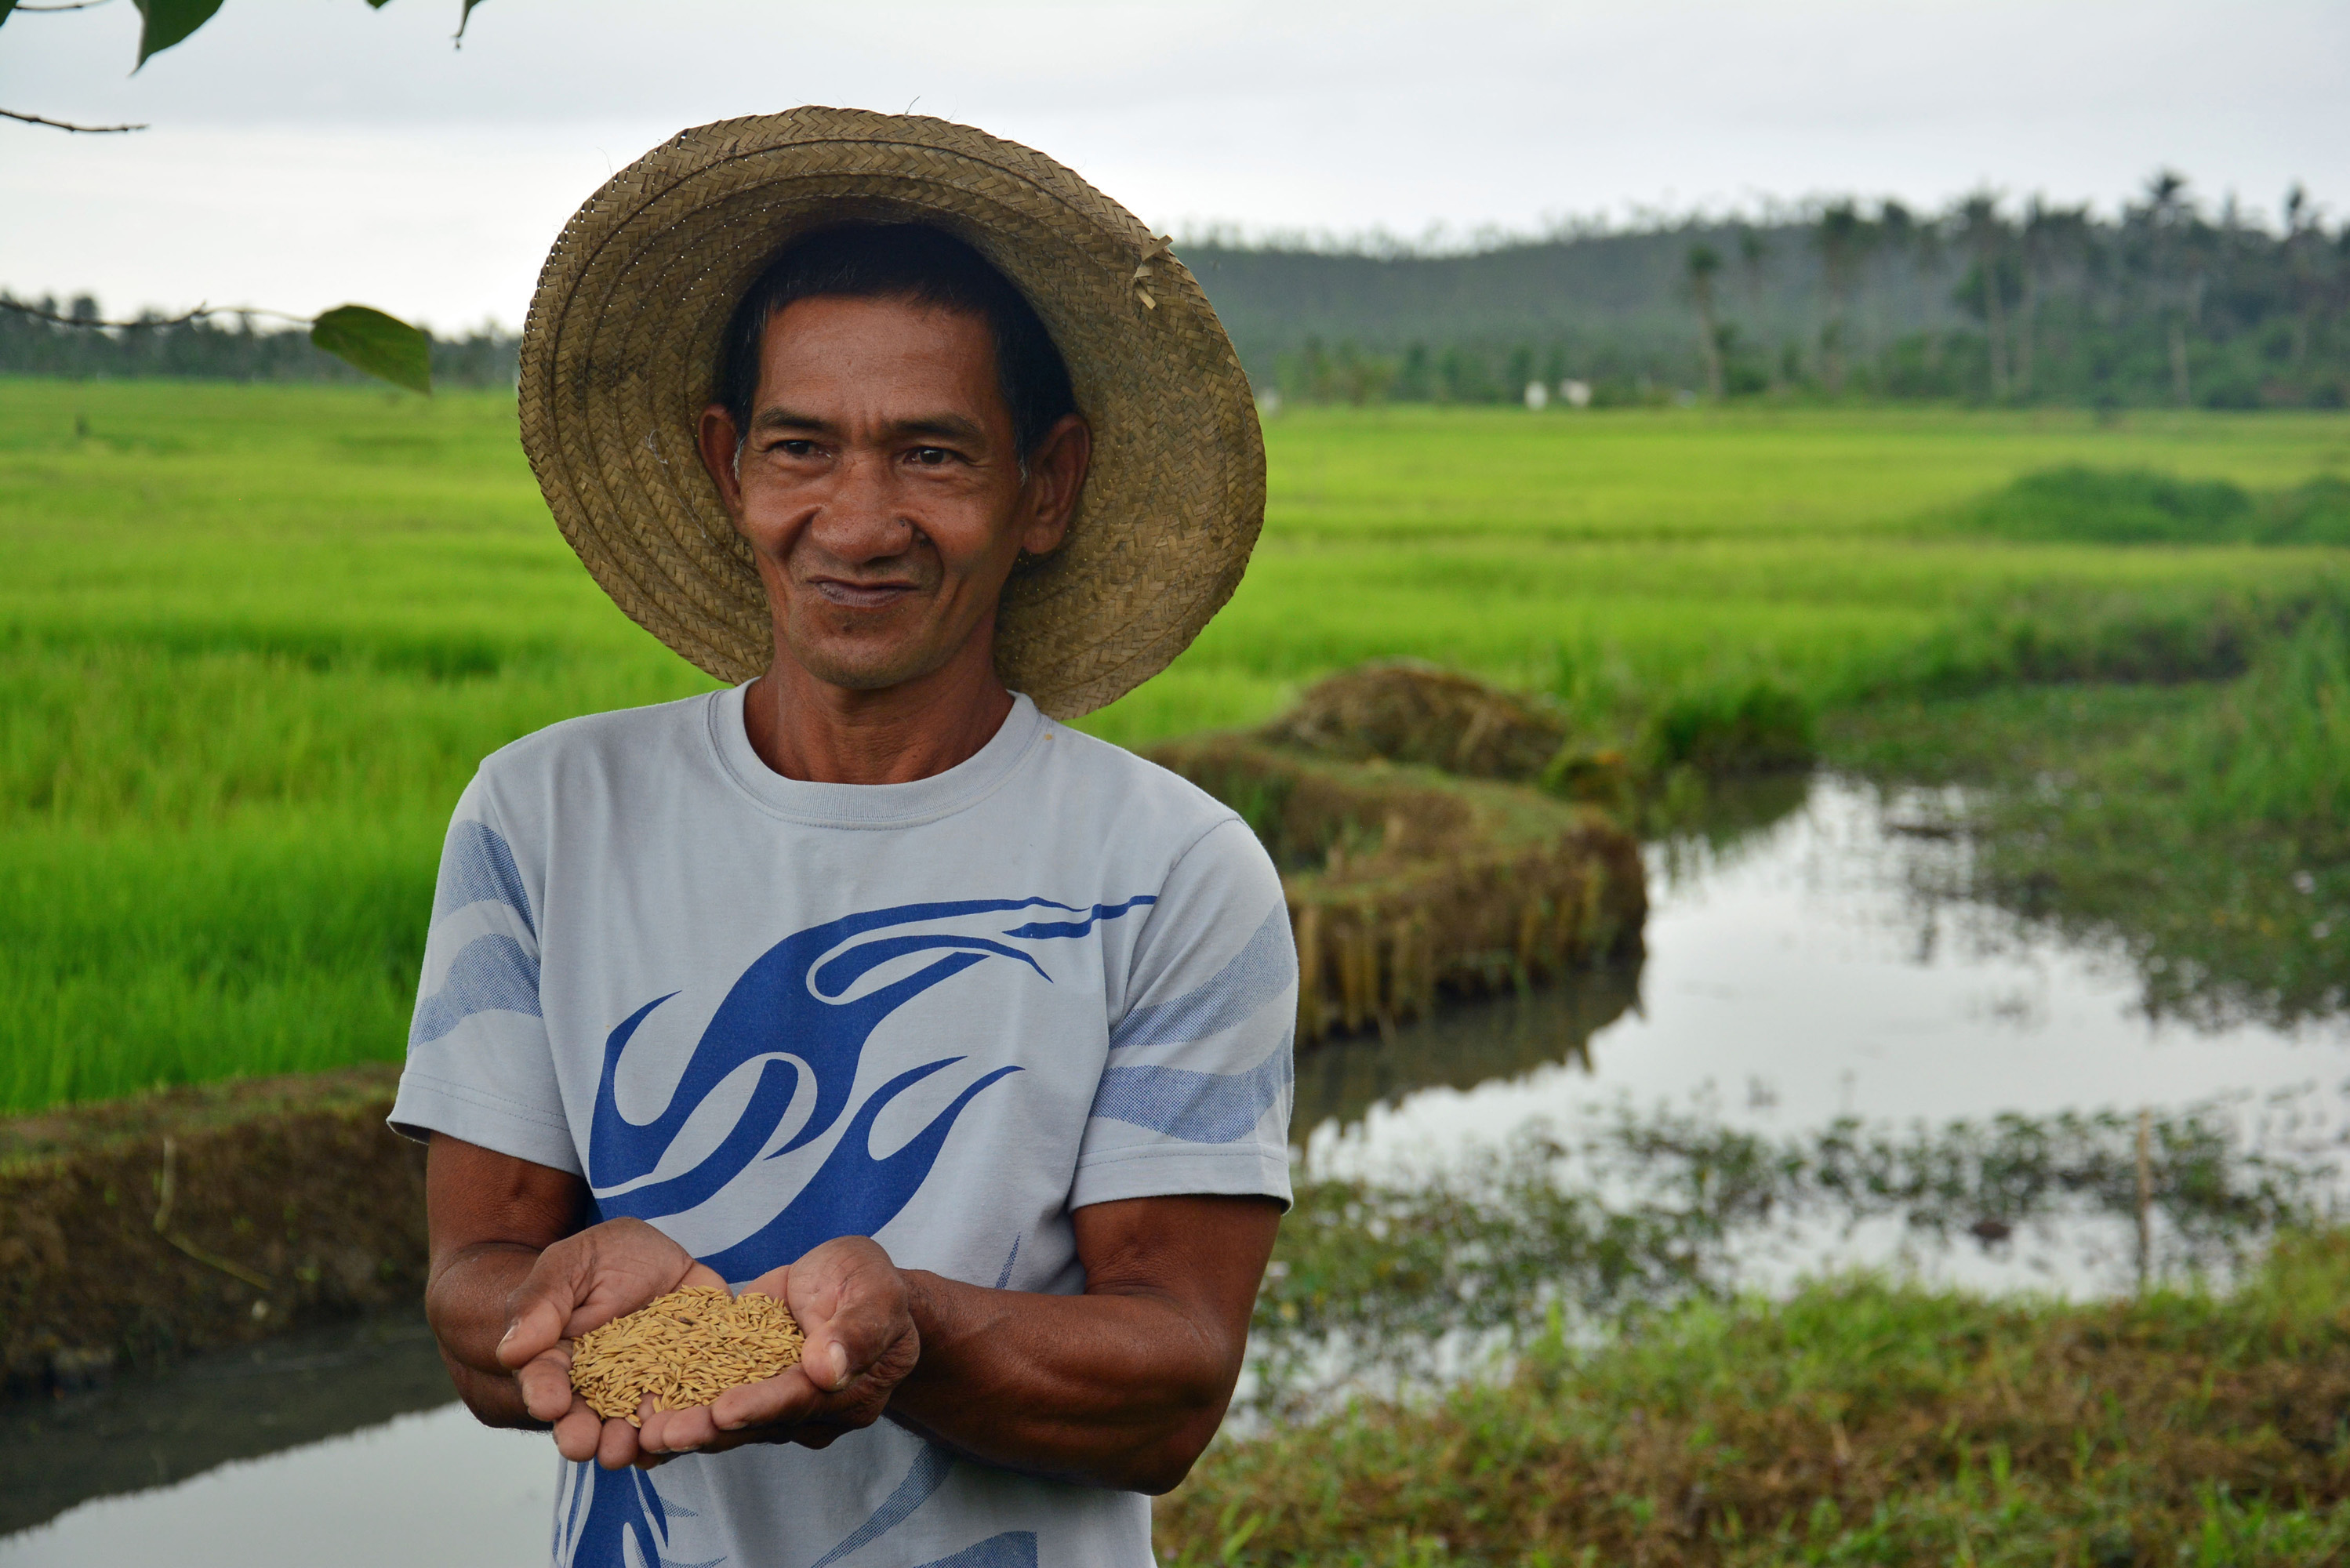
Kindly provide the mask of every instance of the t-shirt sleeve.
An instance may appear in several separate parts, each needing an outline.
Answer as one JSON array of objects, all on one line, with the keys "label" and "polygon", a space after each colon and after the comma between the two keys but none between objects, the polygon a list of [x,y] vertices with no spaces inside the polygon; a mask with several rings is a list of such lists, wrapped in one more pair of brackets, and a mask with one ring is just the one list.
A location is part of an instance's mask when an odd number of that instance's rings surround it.
[{"label": "t-shirt sleeve", "polygon": [[421,1140],[436,1131],[537,1164],[578,1174],[580,1167],[559,1092],[540,1002],[540,912],[535,912],[532,888],[545,888],[543,867],[527,866],[498,816],[483,776],[477,776],[460,801],[444,844],[404,1068],[390,1123],[396,1132]]},{"label": "t-shirt sleeve", "polygon": [[1198,1194],[1291,1197],[1287,1136],[1293,1099],[1297,963],[1283,888],[1268,856],[1243,823],[1230,818],[1206,832],[1171,867],[1135,950],[1123,1012],[1110,1022],[1107,1060],[1087,1124],[1072,1190],[1071,1208],[1131,1198]]}]

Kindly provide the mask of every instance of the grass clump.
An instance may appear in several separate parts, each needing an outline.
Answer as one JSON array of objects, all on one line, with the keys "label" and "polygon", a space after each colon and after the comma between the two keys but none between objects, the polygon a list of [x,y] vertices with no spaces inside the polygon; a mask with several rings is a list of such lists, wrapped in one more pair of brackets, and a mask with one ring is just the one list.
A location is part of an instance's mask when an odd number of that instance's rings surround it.
[{"label": "grass clump", "polygon": [[1419,662],[1371,664],[1325,678],[1301,695],[1298,702],[1261,732],[1267,742],[1360,761],[1375,758],[1425,766],[1463,776],[1529,781],[1539,777],[1568,738],[1564,717],[1531,701],[1466,676]]},{"label": "grass clump", "polygon": [[2331,474],[2259,495],[2224,478],[2192,479],[2153,468],[2100,469],[2074,464],[2025,474],[1958,514],[1963,525],[2007,539],[2118,545],[2350,545],[2350,483]]},{"label": "grass clump", "polygon": [[1687,766],[1713,776],[1786,771],[1809,767],[1815,756],[1814,711],[1801,696],[1771,680],[1756,679],[1724,688],[1701,688],[1679,693],[1665,701],[1646,723],[1638,754],[1648,771],[1659,774],[1671,768]]},{"label": "grass clump", "polygon": [[2230,1292],[2159,1291],[2134,1300],[2089,1303],[1987,1299],[1857,1276],[1815,1282],[1783,1301],[1692,1302],[1597,1348],[1581,1348],[1555,1324],[1505,1383],[1462,1386],[1425,1404],[1363,1400],[1319,1420],[1218,1446],[1157,1512],[1160,1555],[1183,1563],[1533,1564],[2023,1563],[2294,1565],[2339,1561],[2350,1546],[2350,1233],[2324,1231],[2284,1236],[2253,1273]]},{"label": "grass clump", "polygon": [[1636,948],[1646,912],[1645,876],[1635,839],[1599,813],[1503,782],[1459,778],[1427,767],[1337,762],[1324,753],[1269,744],[1248,735],[1213,734],[1163,743],[1147,754],[1234,808],[1267,846],[1280,870],[1299,958],[1297,1037],[1303,1042],[1426,1015],[1440,994],[1474,995],[1511,989]]}]

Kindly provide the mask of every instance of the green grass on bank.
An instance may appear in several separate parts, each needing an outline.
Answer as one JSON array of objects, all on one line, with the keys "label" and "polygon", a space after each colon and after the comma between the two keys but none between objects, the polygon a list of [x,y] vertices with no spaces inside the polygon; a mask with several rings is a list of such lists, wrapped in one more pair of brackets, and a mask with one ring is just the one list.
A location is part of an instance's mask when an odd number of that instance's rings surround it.
[{"label": "green grass on bank", "polygon": [[[119,1094],[149,1085],[398,1056],[445,814],[483,753],[571,713],[669,699],[709,685],[605,602],[553,529],[515,442],[511,399],[489,393],[421,399],[373,389],[0,380],[0,1109]],[[1317,674],[1370,658],[1415,655],[1557,694],[1591,719],[1737,710],[1759,682],[1811,710],[2067,678],[2230,677],[2274,631],[2350,586],[2343,551],[2318,545],[2129,545],[2011,539],[1951,527],[1952,510],[2048,468],[2155,469],[2264,494],[2350,470],[2350,417],[2134,415],[2108,424],[2062,413],[1643,411],[1583,415],[1399,409],[1293,411],[1267,427],[1272,499],[1265,535],[1241,593],[1174,668],[1087,725],[1128,743],[1268,716]]]},{"label": "green grass on bank", "polygon": [[1592,1350],[1554,1336],[1524,1358],[1513,1377],[1414,1404],[1362,1403],[1324,1419],[1218,1446],[1157,1511],[1160,1555],[1193,1564],[1538,1565],[2057,1564],[2085,1568],[2305,1568],[2350,1557],[2350,1235],[2290,1237],[2233,1293],[2158,1292],[2137,1300],[2085,1304],[1974,1298],[1856,1277],[1814,1284],[1781,1302],[1695,1303]]}]

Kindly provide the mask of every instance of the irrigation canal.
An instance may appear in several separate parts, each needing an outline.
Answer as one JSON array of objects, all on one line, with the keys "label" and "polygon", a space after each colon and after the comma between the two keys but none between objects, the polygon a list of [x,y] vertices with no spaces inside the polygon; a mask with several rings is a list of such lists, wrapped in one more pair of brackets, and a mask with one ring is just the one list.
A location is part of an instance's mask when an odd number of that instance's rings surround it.
[{"label": "irrigation canal", "polygon": [[[2336,1085],[2350,1069],[2350,1029],[2341,1020],[2291,1034],[2251,1023],[2207,1029],[2147,1018],[2137,978],[2120,954],[2071,944],[2002,911],[1948,896],[1965,843],[1937,832],[1951,803],[1929,795],[1895,798],[1827,778],[1787,794],[1784,812],[1746,831],[1654,848],[1646,962],[1309,1053],[1300,1062],[1296,1126],[1308,1163],[1326,1170],[1404,1179],[1541,1117],[1563,1124],[1612,1101],[1703,1110],[1734,1124],[1793,1132],[1845,1114],[1901,1121],[2077,1107],[2174,1106],[2226,1094]],[[509,1564],[543,1551],[556,1472],[544,1438],[482,1430],[455,1405],[420,1319],[401,1314],[203,1357],[163,1376],[50,1400],[0,1405],[0,1568],[148,1559],[163,1541],[182,1568],[267,1561]],[[2046,1283],[2009,1258],[1956,1257],[1948,1265],[1978,1283]]]}]

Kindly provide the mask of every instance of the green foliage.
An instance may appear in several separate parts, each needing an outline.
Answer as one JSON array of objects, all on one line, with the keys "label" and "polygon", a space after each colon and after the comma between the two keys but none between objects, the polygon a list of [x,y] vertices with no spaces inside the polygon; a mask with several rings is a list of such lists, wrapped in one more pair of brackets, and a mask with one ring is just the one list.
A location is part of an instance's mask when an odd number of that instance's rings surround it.
[{"label": "green foliage", "polygon": [[2111,544],[2235,542],[2242,537],[2241,522],[2251,513],[2251,498],[2241,487],[2223,480],[2189,481],[2158,471],[2139,469],[2112,472],[2073,466],[2023,476],[1967,513],[1967,521],[1986,532],[2009,537]]},{"label": "green foliage", "polygon": [[2074,465],[2027,474],[1957,514],[1960,524],[2005,538],[2102,544],[2245,544],[2350,545],[2350,483],[2330,473],[2260,497],[2224,479],[2190,480],[2152,469],[2106,471]]},{"label": "green foliage", "polygon": [[152,55],[179,44],[211,19],[221,7],[223,0],[133,0],[143,17],[136,65],[142,66]]},{"label": "green foliage", "polygon": [[2262,825],[2303,830],[2320,836],[2329,849],[2350,851],[2350,616],[2338,610],[2309,618],[2288,638],[2266,649],[2251,676],[2187,722],[2145,743],[2136,758],[2144,777],[2181,804],[2184,826],[2202,834]]},{"label": "green foliage", "polygon": [[364,306],[348,304],[325,312],[313,322],[309,337],[313,346],[340,358],[369,374],[424,394],[431,393],[431,340],[426,334],[387,314]]},{"label": "green foliage", "polygon": [[[151,56],[183,41],[206,24],[221,8],[224,0],[133,0],[143,17],[137,64],[141,67]],[[484,0],[463,0],[458,35],[461,38],[472,11]],[[0,4],[0,22],[5,22],[16,0],[6,0]],[[366,0],[370,8],[380,9],[389,0]]]},{"label": "green foliage", "polygon": [[1799,695],[1767,679],[1753,679],[1724,688],[1702,688],[1678,692],[1658,709],[1646,722],[1638,754],[1648,771],[1659,774],[1675,766],[1689,766],[1711,776],[1806,768],[1814,758],[1814,719],[1810,707]]}]

